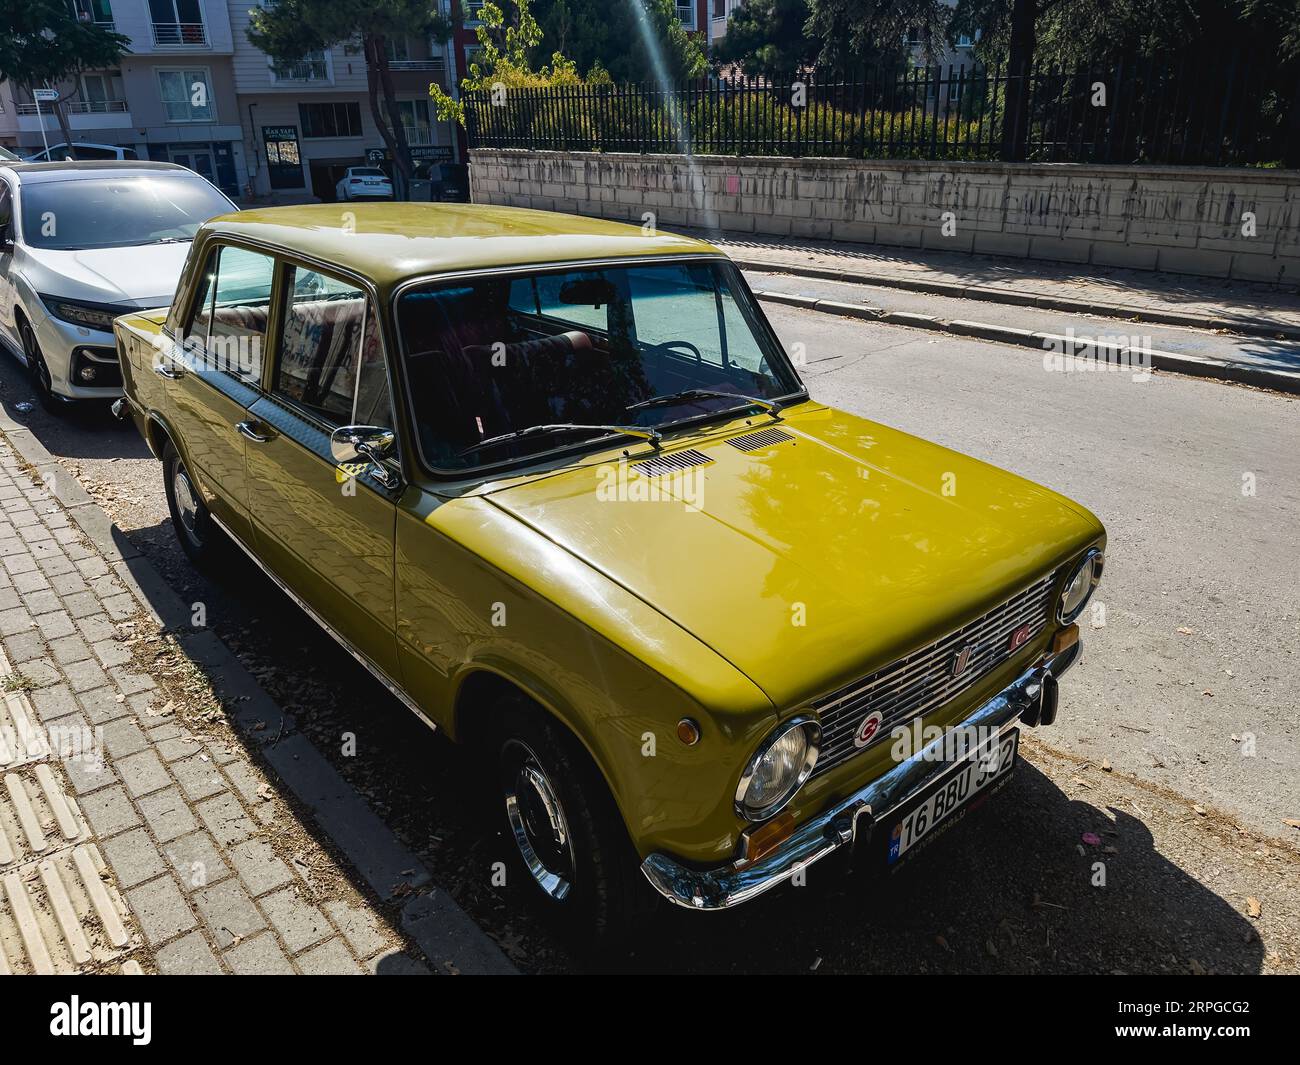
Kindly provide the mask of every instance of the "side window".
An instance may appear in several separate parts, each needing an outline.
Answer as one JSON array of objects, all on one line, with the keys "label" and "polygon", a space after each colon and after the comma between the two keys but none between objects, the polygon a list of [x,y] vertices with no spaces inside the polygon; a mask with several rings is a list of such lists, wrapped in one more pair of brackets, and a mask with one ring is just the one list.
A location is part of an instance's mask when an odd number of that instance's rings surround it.
[{"label": "side window", "polygon": [[0,179],[0,231],[8,228],[12,218],[12,201],[8,183]]},{"label": "side window", "polygon": [[233,246],[224,246],[215,250],[209,260],[195,300],[191,322],[186,338],[187,343],[200,345],[206,353],[209,366],[229,372],[253,384],[260,379],[271,299],[275,260],[264,254]]},{"label": "side window", "polygon": [[276,368],[272,392],[303,407],[332,427],[348,424],[366,424],[392,428],[393,422],[387,376],[376,316],[364,290],[310,269],[286,267],[286,302],[279,362]]}]

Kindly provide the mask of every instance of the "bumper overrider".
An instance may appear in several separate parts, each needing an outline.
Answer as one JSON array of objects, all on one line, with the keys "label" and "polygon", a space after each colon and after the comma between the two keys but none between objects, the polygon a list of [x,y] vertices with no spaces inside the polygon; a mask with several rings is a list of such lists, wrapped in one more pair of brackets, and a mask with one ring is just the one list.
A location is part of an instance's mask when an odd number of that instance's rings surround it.
[{"label": "bumper overrider", "polygon": [[[775,850],[752,862],[741,858],[725,866],[703,871],[686,867],[663,853],[650,854],[642,863],[641,870],[657,891],[674,904],[694,910],[717,910],[737,906],[790,879],[793,873],[870,834],[873,824],[883,820],[953,766],[942,757],[942,739],[935,740],[873,781],[796,828]],[[996,695],[979,706],[953,728],[996,729],[999,734],[1024,723],[1033,726],[1053,723],[1057,704],[1057,678],[1077,662],[1082,648],[1078,640],[1058,652],[1047,654]]]}]

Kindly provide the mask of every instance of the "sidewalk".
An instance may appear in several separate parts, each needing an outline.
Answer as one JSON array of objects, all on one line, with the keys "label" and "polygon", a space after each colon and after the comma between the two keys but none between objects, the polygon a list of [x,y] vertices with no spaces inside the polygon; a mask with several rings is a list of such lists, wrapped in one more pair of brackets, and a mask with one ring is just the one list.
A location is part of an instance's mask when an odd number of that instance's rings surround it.
[{"label": "sidewalk", "polygon": [[23,426],[0,425],[0,898],[0,972],[397,974],[513,971],[510,964],[312,746],[211,633],[190,627],[190,606],[180,603],[77,483]]},{"label": "sidewalk", "polygon": [[1171,274],[947,252],[739,235],[707,238],[748,271],[778,272],[934,293],[938,295],[1031,306],[1203,329],[1223,329],[1247,335],[1300,340],[1300,293],[1268,286]]}]

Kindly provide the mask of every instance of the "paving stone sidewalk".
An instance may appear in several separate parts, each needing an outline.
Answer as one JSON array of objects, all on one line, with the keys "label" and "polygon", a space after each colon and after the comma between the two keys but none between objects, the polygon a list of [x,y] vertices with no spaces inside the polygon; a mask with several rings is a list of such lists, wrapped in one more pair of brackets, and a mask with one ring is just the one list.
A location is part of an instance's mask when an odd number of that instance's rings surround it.
[{"label": "paving stone sidewalk", "polygon": [[904,249],[742,234],[704,235],[747,269],[846,273],[862,283],[909,288],[960,297],[1039,305],[1121,317],[1138,317],[1201,328],[1224,328],[1260,336],[1281,332],[1300,340],[1300,293],[1259,284],[1154,272],[918,249]]},{"label": "paving stone sidewalk", "polygon": [[[252,694],[215,692],[209,675],[221,657],[207,632],[177,636],[152,614],[132,568],[113,547],[106,516],[88,501],[70,513],[56,497],[79,494],[80,486],[54,462],[33,468],[0,432],[0,845],[0,972],[256,973],[417,973],[463,930],[463,913],[427,886],[428,875],[402,855],[384,853],[383,830],[355,796],[328,794],[338,781],[318,767],[319,755],[297,735],[278,743],[286,722]],[[464,935],[453,945],[481,970],[506,972],[510,967]],[[349,833],[363,839],[361,878],[347,868]],[[299,765],[297,791],[308,792],[312,818],[284,782]],[[251,752],[258,741],[276,774],[268,778]],[[437,956],[434,971],[458,971]],[[230,725],[242,711],[247,734]],[[340,831],[326,834],[332,817]]]}]

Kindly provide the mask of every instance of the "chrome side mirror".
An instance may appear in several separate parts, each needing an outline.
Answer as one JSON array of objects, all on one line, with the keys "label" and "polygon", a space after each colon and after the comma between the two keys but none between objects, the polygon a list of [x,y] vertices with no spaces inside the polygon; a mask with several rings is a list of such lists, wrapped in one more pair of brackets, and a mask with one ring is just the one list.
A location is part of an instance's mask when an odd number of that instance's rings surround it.
[{"label": "chrome side mirror", "polygon": [[397,448],[394,430],[381,427],[361,425],[342,426],[332,432],[330,442],[331,454],[336,464],[342,465],[368,459],[372,464],[371,474],[387,488],[396,488],[399,479],[392,472],[382,465],[383,460],[392,456]]}]

